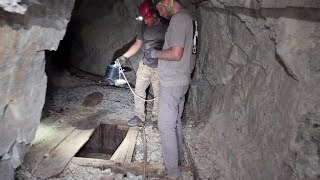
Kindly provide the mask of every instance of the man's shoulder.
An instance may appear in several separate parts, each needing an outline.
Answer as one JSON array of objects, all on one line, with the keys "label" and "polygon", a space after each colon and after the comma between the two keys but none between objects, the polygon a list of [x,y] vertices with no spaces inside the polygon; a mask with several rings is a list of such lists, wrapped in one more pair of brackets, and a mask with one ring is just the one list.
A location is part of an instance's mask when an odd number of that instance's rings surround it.
[{"label": "man's shoulder", "polygon": [[192,23],[192,18],[190,13],[188,13],[190,12],[186,10],[184,11],[180,11],[174,14],[171,19],[170,21],[170,25],[173,26],[190,25],[188,24]]},{"label": "man's shoulder", "polygon": [[172,18],[175,19],[182,19],[180,18],[187,19],[192,19],[191,14],[187,9],[181,9],[180,11],[174,14]]}]

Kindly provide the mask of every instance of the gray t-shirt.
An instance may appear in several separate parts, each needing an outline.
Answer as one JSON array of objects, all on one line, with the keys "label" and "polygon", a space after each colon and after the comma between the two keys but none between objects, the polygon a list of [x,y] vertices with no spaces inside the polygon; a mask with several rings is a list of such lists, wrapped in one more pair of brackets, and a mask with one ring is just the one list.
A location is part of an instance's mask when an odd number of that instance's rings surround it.
[{"label": "gray t-shirt", "polygon": [[[160,21],[157,25],[150,27],[146,26],[148,25],[143,24],[140,31],[137,36],[137,39],[141,40],[144,42],[143,47],[145,49],[153,48],[157,50],[162,50],[163,45],[164,41],[164,38],[168,25],[167,25]],[[143,60],[144,64],[145,64],[152,68],[157,68],[158,66],[158,59],[156,58],[152,58],[146,59],[148,58],[143,58]]]},{"label": "gray t-shirt", "polygon": [[168,49],[171,47],[183,47],[184,49],[183,55],[180,61],[168,61],[159,59],[158,68],[160,79],[161,86],[181,86],[185,85],[190,84],[191,80],[191,74],[195,64],[194,59],[195,58],[191,58],[192,52],[192,45],[193,27],[192,18],[190,14],[187,10],[183,9],[177,13],[172,16],[170,22],[169,26],[165,35],[165,40],[164,44],[163,49]]}]

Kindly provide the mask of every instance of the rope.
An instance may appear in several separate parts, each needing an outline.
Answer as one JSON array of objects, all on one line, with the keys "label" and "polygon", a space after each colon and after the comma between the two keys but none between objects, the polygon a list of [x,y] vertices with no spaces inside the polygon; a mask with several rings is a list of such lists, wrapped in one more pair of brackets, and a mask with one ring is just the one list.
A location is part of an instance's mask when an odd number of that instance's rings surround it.
[{"label": "rope", "polygon": [[[144,153],[143,157],[144,161],[143,168],[143,175],[145,180],[147,180],[148,179],[147,174],[147,142],[145,130],[145,126],[143,126],[143,145]],[[116,60],[115,63],[116,67],[120,68],[119,69],[119,79],[121,73],[123,77],[132,93],[133,94],[140,99],[144,101],[153,101],[159,96],[157,96],[154,98],[149,100],[145,99],[142,97],[138,95],[134,92],[127,79],[122,68],[122,66],[119,60]]]},{"label": "rope", "polygon": [[147,166],[146,168],[147,164],[147,142],[145,130],[145,126],[143,126],[143,142],[144,154],[144,158],[143,156],[144,160],[144,169],[143,167],[144,174],[144,178],[145,180],[149,179],[147,177]]},{"label": "rope", "polygon": [[115,64],[119,69],[119,77],[120,79],[120,74],[123,74],[121,75],[125,78],[124,79],[129,87],[129,88],[134,95],[140,99],[144,101],[150,102],[148,101],[153,101],[159,96],[154,97],[154,98],[149,100],[145,99],[142,97],[138,95],[134,92],[127,79],[124,73],[124,71],[121,66],[121,64],[119,60],[117,60],[116,59]]}]

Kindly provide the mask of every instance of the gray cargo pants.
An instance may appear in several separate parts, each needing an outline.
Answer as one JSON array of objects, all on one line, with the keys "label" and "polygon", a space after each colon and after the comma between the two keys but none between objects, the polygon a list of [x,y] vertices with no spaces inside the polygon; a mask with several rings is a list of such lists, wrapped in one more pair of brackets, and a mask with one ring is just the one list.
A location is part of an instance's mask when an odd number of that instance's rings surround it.
[{"label": "gray cargo pants", "polygon": [[165,87],[160,85],[159,113],[158,126],[161,134],[163,155],[165,167],[169,176],[180,177],[181,173],[178,164],[178,160],[183,156],[182,147],[182,139],[181,118],[184,107],[185,95],[188,91],[189,85],[169,87]]},{"label": "gray cargo pants", "polygon": [[[156,117],[158,116],[158,108],[160,83],[159,76],[157,69],[158,68],[152,68],[146,65],[144,65],[142,59],[139,63],[139,67],[137,71],[137,76],[135,88],[135,93],[139,96],[145,99],[146,97],[146,90],[151,83],[154,96],[157,97],[154,101],[152,113],[153,116]],[[134,95],[135,107],[135,116],[137,116],[143,121],[145,121],[145,101],[144,101],[139,98],[135,96]]]}]

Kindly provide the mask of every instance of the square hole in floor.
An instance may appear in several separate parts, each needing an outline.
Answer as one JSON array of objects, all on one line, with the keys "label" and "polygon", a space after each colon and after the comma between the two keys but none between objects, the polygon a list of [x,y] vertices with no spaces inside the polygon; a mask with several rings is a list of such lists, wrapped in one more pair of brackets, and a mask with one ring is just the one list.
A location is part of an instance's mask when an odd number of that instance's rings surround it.
[{"label": "square hole in floor", "polygon": [[125,126],[114,125],[106,124],[101,124],[95,131],[87,142],[78,152],[75,156],[76,157],[92,158],[99,159],[110,160],[110,159],[119,146],[126,136],[127,133],[129,128]]}]

